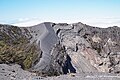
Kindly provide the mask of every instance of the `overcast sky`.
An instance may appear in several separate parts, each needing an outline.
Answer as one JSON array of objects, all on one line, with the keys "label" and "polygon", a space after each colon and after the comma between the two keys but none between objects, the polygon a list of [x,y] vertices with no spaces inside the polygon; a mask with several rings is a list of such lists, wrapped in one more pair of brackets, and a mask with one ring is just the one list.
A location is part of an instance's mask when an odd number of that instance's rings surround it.
[{"label": "overcast sky", "polygon": [[3,24],[19,24],[25,25],[22,23],[27,23],[27,24],[31,23],[44,22],[55,22],[60,23],[58,22],[64,23],[62,22],[72,23],[81,22],[89,25],[101,27],[106,27],[116,25],[116,26],[120,26],[120,0],[0,0],[0,23]]}]

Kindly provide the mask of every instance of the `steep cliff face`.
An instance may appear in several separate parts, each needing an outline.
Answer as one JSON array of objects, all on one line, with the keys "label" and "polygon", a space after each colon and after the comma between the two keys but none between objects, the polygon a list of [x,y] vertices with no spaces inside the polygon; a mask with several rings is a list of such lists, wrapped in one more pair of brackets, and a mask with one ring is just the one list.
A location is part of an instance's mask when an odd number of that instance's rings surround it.
[{"label": "steep cliff face", "polygon": [[[43,74],[46,75],[57,75],[62,74],[68,72],[75,72],[79,73],[84,72],[105,72],[116,73],[120,73],[120,28],[116,26],[107,28],[100,28],[94,27],[81,23],[68,24],[66,23],[55,24],[55,23],[46,22],[34,26],[28,27],[19,27],[7,25],[0,25],[0,63],[3,64],[3,63],[8,64],[13,64],[15,63],[21,65],[23,69],[28,69],[33,72],[35,72],[39,75]],[[66,57],[69,56],[69,59]]]},{"label": "steep cliff face", "polygon": [[116,26],[107,28],[100,28],[94,27],[84,24],[80,23],[70,24],[66,24],[62,23],[64,24],[57,24],[53,26],[54,29],[56,33],[60,39],[61,40],[61,44],[65,46],[66,48],[66,52],[71,56],[72,60],[73,63],[77,70],[77,72],[111,72],[119,73],[120,71],[120,28]]}]

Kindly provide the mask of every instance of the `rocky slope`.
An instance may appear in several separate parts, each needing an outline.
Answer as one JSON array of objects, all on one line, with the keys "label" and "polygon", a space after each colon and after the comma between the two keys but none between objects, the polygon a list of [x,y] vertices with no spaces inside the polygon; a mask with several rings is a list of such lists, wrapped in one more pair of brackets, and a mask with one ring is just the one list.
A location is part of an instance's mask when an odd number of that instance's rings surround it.
[{"label": "rocky slope", "polygon": [[41,52],[40,48],[38,48],[36,44],[34,42],[30,44],[30,40],[29,39],[31,38],[31,34],[26,30],[26,31],[24,34],[21,29],[15,26],[1,25],[0,26],[0,63],[11,64],[11,63],[15,63],[21,65],[23,69],[27,69],[33,66],[34,64],[40,57],[39,55]]},{"label": "rocky slope", "polygon": [[120,71],[120,28],[116,26],[107,28],[102,28],[94,27],[81,23],[77,23],[73,24],[57,24],[53,26],[53,27],[56,32],[56,33],[59,37],[61,41],[61,44],[65,46],[66,48],[66,52],[71,56],[72,60],[72,61],[78,72],[97,72],[95,71],[102,72],[110,72],[119,73]]},{"label": "rocky slope", "polygon": [[[58,75],[62,73],[62,65],[59,65],[64,63],[66,54],[64,49],[63,47],[59,42],[58,38],[53,29],[51,26],[51,23],[43,23],[30,27],[24,28],[20,28],[15,26],[3,25],[0,26],[1,35],[0,44],[0,63],[3,64],[17,64],[21,65],[22,68],[41,75],[43,74],[48,75]],[[61,62],[59,63],[61,64],[56,65],[56,60]],[[54,52],[56,53],[53,53]],[[57,67],[54,67],[55,66]]]},{"label": "rocky slope", "polygon": [[104,28],[93,27],[79,22],[79,23],[70,24],[64,23],[55,24],[55,23],[46,22],[34,26],[28,27],[20,27],[8,25],[0,25],[0,66],[3,66],[3,64],[7,64],[6,67],[10,66],[14,64],[18,64],[24,69],[37,74],[38,75],[45,76],[49,75],[48,76],[64,74],[72,72],[73,73],[90,73],[88,72],[96,73],[100,72],[115,73],[120,73],[120,28],[116,26],[112,27]]}]

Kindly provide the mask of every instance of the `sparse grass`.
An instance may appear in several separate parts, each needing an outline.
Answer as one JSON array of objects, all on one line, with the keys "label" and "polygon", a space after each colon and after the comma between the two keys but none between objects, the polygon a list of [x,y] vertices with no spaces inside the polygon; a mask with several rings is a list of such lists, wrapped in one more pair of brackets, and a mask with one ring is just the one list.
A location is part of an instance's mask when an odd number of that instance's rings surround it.
[{"label": "sparse grass", "polygon": [[0,41],[0,63],[4,63],[8,64],[15,63],[21,65],[23,69],[27,69],[32,68],[30,67],[34,64],[35,60],[38,58],[38,54],[40,53],[37,53],[41,50],[36,46],[37,45],[33,43],[31,44],[29,43],[29,39],[24,36],[25,35],[20,34],[21,32],[20,28],[16,27],[12,27],[8,28],[9,33],[8,31],[8,34],[6,30],[6,32],[2,32],[0,31],[1,38]]}]

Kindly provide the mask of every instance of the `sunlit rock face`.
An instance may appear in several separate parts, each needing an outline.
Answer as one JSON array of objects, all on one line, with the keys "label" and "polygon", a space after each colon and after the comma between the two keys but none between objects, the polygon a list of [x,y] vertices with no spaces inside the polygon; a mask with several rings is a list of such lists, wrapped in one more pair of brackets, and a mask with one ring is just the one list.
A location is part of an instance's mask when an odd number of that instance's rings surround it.
[{"label": "sunlit rock face", "polygon": [[61,44],[65,46],[67,54],[69,54],[72,60],[72,62],[74,66],[77,70],[78,74],[80,72],[102,72],[119,73],[120,71],[120,36],[120,28],[116,26],[112,27],[105,28],[101,28],[93,27],[82,23],[68,24],[64,23],[62,24],[57,24],[53,26],[54,29],[59,38],[60,38]]}]

